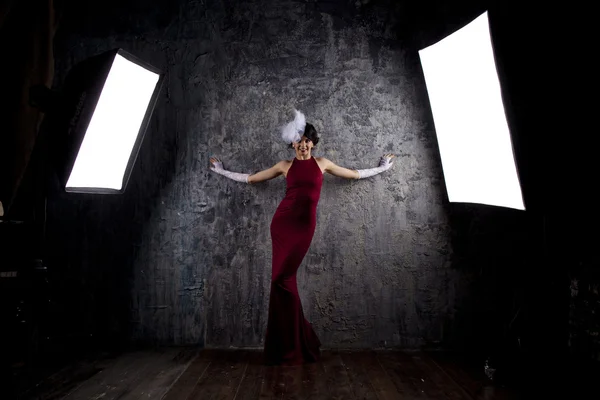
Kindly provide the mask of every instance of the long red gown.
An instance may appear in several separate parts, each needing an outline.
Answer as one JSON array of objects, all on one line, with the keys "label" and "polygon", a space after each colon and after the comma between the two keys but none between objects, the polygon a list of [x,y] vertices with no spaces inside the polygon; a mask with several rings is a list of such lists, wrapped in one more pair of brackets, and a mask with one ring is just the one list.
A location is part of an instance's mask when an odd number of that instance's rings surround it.
[{"label": "long red gown", "polygon": [[317,361],[320,355],[320,342],[311,325],[305,318],[298,292],[296,275],[299,267],[310,246],[316,226],[316,211],[323,180],[323,175],[314,157],[307,160],[300,160],[295,157],[286,177],[287,187],[285,196],[274,214],[270,227],[272,242],[272,273],[267,330],[264,349],[265,363],[272,365],[294,365]]}]

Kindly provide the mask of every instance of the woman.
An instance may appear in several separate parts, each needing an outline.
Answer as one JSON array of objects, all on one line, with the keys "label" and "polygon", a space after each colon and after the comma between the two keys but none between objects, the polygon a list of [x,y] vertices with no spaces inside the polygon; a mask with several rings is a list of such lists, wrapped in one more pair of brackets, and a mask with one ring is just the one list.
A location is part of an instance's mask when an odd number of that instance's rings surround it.
[{"label": "woman", "polygon": [[335,176],[351,179],[359,179],[369,177],[389,169],[392,165],[393,154],[386,154],[381,158],[379,167],[361,170],[353,170],[342,167],[323,157],[312,157],[312,151],[320,140],[313,125],[305,123],[303,114],[296,110],[296,118],[284,128],[282,136],[295,151],[295,157],[291,160],[282,160],[270,168],[251,175],[232,172],[224,170],[221,162],[215,157],[209,158],[212,165],[211,170],[235,180],[252,184],[272,179],[281,175],[285,176],[287,185],[286,194],[277,209],[270,226],[272,242],[272,273],[268,320],[264,352],[266,363],[272,365],[293,365],[317,361],[320,354],[319,348],[321,344],[311,325],[304,317],[297,287],[296,273],[311,243],[316,224],[316,211],[323,180],[323,173],[327,172]]}]

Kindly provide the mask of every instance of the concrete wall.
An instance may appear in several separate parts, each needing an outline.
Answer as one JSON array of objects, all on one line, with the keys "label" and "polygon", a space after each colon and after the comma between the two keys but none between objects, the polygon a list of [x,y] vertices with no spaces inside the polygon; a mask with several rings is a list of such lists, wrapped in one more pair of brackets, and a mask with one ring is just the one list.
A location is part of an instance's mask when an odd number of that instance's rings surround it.
[{"label": "concrete wall", "polygon": [[361,347],[433,345],[459,337],[457,314],[468,295],[472,272],[459,269],[454,253],[442,172],[425,86],[417,53],[397,39],[398,27],[384,8],[370,7],[370,3],[241,2],[230,1],[123,5],[118,8],[90,6],[87,12],[73,9],[60,30],[56,48],[58,85],[75,62],[119,46],[167,72],[167,77],[127,190],[123,196],[55,195],[48,200],[50,245],[63,274],[79,288],[73,295],[83,313],[75,318],[97,334],[128,336],[146,342],[224,346],[262,346],[265,332],[271,268],[270,220],[285,191],[284,177],[251,186],[229,180],[208,170],[210,155],[219,156],[230,171],[254,173],[294,155],[278,137],[279,128],[291,118],[294,106],[304,112],[323,137],[314,153],[352,169],[375,167],[381,154],[392,152],[398,156],[391,171],[357,182],[326,175],[318,208],[317,227],[312,245],[297,275],[305,313],[326,346]]}]

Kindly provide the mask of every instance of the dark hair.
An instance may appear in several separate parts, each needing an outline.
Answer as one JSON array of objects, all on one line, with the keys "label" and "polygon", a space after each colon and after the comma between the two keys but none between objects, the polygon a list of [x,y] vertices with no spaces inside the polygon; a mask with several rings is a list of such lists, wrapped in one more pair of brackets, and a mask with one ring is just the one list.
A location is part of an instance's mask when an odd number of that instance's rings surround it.
[{"label": "dark hair", "polygon": [[[319,141],[319,137],[317,132],[315,128],[312,124],[308,123],[306,123],[305,129],[303,135],[304,136],[305,136],[312,141],[313,145],[315,148]],[[290,147],[293,148],[293,143],[290,143]]]}]

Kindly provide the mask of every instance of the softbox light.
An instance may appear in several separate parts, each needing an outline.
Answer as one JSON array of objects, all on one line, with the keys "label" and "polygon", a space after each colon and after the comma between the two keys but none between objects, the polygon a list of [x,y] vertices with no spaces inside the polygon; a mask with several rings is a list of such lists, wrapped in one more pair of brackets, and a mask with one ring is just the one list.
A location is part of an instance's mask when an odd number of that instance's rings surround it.
[{"label": "softbox light", "polygon": [[67,192],[92,193],[122,193],[126,187],[161,87],[164,76],[159,70],[122,49],[116,49],[91,58],[74,67],[66,78],[63,93],[62,120],[62,129],[66,130],[66,134],[55,148],[58,156],[61,182]]},{"label": "softbox light", "polygon": [[486,12],[461,29],[419,52],[432,111],[449,201],[454,202],[477,203],[525,210],[515,163],[511,139],[502,100],[499,80],[495,64]]}]

